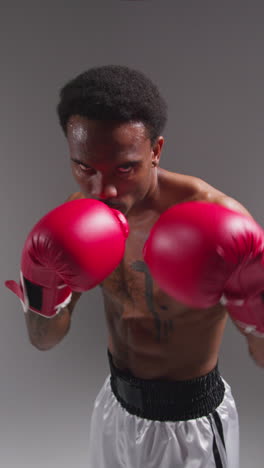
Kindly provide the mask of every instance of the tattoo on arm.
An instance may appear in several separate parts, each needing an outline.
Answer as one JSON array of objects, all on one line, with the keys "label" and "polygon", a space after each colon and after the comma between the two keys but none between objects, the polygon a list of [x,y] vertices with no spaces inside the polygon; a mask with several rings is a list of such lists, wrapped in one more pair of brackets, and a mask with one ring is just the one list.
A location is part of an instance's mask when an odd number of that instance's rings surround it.
[{"label": "tattoo on arm", "polygon": [[27,313],[27,321],[29,326],[29,330],[30,334],[32,337],[40,339],[47,335],[49,326],[48,320],[34,312],[29,310]]},{"label": "tattoo on arm", "polygon": [[56,320],[56,324],[64,318],[66,313],[71,314],[67,307],[62,309],[58,315],[54,318],[49,319],[42,316],[30,310],[27,313],[27,318],[26,316],[29,332],[32,338],[37,339],[41,339],[46,337],[51,330],[53,324],[52,321]]}]

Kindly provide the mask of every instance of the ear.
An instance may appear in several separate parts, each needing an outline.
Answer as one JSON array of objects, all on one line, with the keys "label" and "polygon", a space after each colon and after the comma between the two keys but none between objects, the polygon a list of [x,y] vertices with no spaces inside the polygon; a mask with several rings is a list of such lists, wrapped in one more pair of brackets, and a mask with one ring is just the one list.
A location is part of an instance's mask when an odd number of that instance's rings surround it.
[{"label": "ear", "polygon": [[152,152],[151,157],[152,167],[155,167],[159,165],[159,162],[163,145],[164,144],[164,140],[163,136],[159,136],[155,142],[152,148]]}]

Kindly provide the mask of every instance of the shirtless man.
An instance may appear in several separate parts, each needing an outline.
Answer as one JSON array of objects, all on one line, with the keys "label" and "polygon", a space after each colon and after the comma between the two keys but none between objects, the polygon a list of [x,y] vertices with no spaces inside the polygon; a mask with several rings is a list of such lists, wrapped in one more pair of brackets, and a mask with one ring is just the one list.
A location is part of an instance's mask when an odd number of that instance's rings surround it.
[{"label": "shirtless man", "polygon": [[[220,467],[239,468],[239,438],[236,408],[229,385],[220,377],[217,365],[219,350],[228,314],[221,301],[204,308],[190,306],[165,293],[150,273],[149,265],[144,261],[143,249],[153,227],[167,209],[184,202],[207,202],[230,209],[255,222],[243,206],[198,178],[170,172],[160,167],[160,158],[164,142],[162,134],[167,118],[166,105],[155,85],[141,73],[122,66],[106,66],[89,70],[69,82],[61,91],[58,115],[69,145],[69,154],[73,175],[81,190],[73,194],[66,200],[94,199],[122,212],[126,217],[130,230],[122,260],[114,270],[99,283],[103,294],[109,335],[108,354],[111,373],[107,378],[95,402],[91,425],[88,466],[92,468],[189,467],[203,468]],[[30,339],[33,345],[42,350],[49,349],[59,343],[69,330],[73,308],[82,293],[74,291],[70,303],[51,318],[44,317],[29,309],[25,315]],[[264,366],[264,333],[252,333],[253,328],[243,326],[236,321],[236,326],[246,337],[251,355],[259,366]]]}]

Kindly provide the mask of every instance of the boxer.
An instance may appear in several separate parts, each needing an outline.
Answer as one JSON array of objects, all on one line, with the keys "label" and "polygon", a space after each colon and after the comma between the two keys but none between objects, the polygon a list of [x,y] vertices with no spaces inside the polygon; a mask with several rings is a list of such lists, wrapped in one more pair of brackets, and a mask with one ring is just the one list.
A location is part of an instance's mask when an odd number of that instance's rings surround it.
[{"label": "boxer", "polygon": [[[246,209],[237,201],[196,177],[171,172],[160,167],[160,159],[164,143],[163,132],[167,118],[167,106],[155,84],[141,72],[122,66],[101,66],[87,71],[72,79],[61,89],[58,110],[59,121],[67,139],[71,169],[80,191],[70,195],[61,208],[61,218],[70,216],[77,201],[93,202],[124,215],[118,232],[119,254],[112,253],[110,244],[107,240],[108,254],[100,257],[100,243],[92,260],[103,267],[107,255],[111,256],[111,268],[87,284],[86,277],[94,274],[88,260],[97,237],[113,222],[112,215],[102,225],[98,224],[94,240],[72,235],[65,246],[63,235],[52,242],[53,255],[58,250],[62,263],[66,257],[66,275],[61,275],[61,265],[54,270],[71,295],[66,305],[61,299],[60,306],[46,310],[46,315],[28,302],[25,316],[31,343],[41,350],[50,349],[62,340],[70,328],[74,307],[83,291],[99,284],[103,295],[108,333],[107,353],[110,371],[96,399],[91,420],[88,466],[92,468],[186,467],[207,468],[239,468],[239,432],[237,411],[230,387],[221,376],[218,366],[219,350],[228,315],[247,340],[250,354],[259,366],[264,366],[264,339],[262,294],[263,282],[263,232]],[[77,249],[80,244],[89,266],[71,281],[70,271],[79,271],[80,257],[69,255],[72,243]],[[24,302],[24,287],[8,283]],[[31,271],[29,281],[39,284],[39,276]],[[40,222],[39,234],[46,225]],[[54,239],[54,229],[53,225],[50,237]],[[48,246],[43,259],[50,253]],[[22,263],[22,277],[26,276]],[[54,289],[59,283],[54,278]],[[90,315],[98,310],[87,310]]]}]

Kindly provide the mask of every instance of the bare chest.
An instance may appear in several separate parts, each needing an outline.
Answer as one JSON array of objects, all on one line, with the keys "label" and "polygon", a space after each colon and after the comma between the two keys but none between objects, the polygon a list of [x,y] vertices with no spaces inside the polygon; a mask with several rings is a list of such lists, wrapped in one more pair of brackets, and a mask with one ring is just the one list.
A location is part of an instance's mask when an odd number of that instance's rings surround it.
[{"label": "bare chest", "polygon": [[154,378],[159,376],[179,378],[188,378],[193,375],[201,375],[216,362],[219,345],[224,326],[223,313],[220,309],[212,310],[196,310],[179,303],[165,293],[153,279],[147,266],[143,259],[143,248],[149,233],[149,228],[139,230],[131,230],[123,260],[113,273],[101,284],[104,299],[106,319],[109,333],[109,341],[108,345],[115,358],[116,365],[121,368],[128,368],[136,375],[147,378]]},{"label": "bare chest", "polygon": [[119,326],[124,331],[128,329],[135,331],[137,337],[141,336],[141,331],[144,330],[144,338],[148,332],[154,341],[159,342],[168,339],[173,330],[173,321],[177,315],[178,321],[185,313],[187,308],[183,305],[178,303],[164,292],[153,279],[147,265],[143,259],[143,248],[146,240],[149,234],[149,228],[132,231],[129,237],[124,257],[121,263],[111,275],[102,283],[106,313],[109,321],[112,325],[115,321],[115,327]]}]

